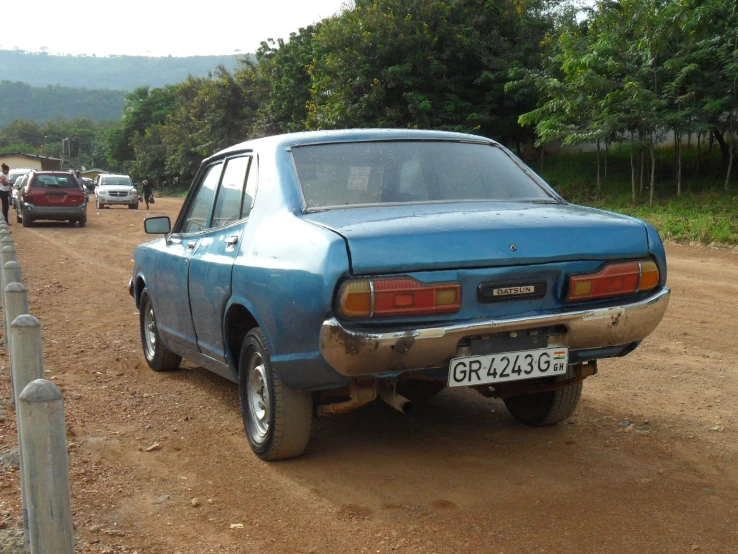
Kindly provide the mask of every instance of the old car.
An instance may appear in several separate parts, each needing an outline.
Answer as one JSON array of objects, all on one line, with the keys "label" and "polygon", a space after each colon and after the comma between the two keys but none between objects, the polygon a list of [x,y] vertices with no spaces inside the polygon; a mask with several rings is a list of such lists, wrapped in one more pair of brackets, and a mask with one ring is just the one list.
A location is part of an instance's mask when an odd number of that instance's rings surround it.
[{"label": "old car", "polygon": [[99,209],[115,205],[124,205],[131,209],[138,209],[139,203],[138,193],[131,179],[128,175],[102,174],[98,176],[97,183],[95,190],[96,204],[96,208]]},{"label": "old car", "polygon": [[139,310],[142,350],[149,366],[156,371],[176,369],[183,357],[237,383],[246,435],[255,454],[268,461],[300,455],[309,443],[312,417],[347,412],[380,398],[404,413],[446,387],[469,387],[488,397],[502,398],[513,418],[536,427],[564,421],[575,411],[585,378],[596,373],[598,359],[629,355],[656,327],[665,313],[670,296],[664,247],[654,227],[637,219],[568,203],[502,145],[480,136],[442,132],[399,130],[360,130],[291,134],[255,140],[234,146],[203,160],[175,224],[165,216],[145,219],[145,232],[165,235],[136,248],[129,290]]},{"label": "old car", "polygon": [[16,213],[17,221],[27,227],[39,220],[49,220],[60,221],[67,220],[71,223],[78,223],[80,227],[85,227],[87,220],[85,196],[74,174],[70,172],[60,171],[34,171],[29,173],[17,198]]}]

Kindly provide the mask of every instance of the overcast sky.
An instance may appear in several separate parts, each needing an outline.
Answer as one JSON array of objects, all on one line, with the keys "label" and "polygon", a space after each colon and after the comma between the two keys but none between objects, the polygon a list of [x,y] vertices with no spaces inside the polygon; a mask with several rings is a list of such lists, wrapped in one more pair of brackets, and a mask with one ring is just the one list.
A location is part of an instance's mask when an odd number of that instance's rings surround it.
[{"label": "overcast sky", "polygon": [[162,56],[212,55],[254,52],[261,41],[270,38],[288,38],[290,33],[339,11],[347,0],[211,0],[195,2],[188,0],[3,0],[0,12],[0,49],[19,49],[39,51],[45,46],[49,53],[110,55],[115,54]]}]

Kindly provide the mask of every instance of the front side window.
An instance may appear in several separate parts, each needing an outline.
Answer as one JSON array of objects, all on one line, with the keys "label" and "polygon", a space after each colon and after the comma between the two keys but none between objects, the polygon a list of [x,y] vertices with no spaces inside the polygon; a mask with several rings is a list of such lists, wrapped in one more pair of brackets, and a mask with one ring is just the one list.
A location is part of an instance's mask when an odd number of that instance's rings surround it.
[{"label": "front side window", "polygon": [[292,153],[307,209],[387,203],[482,201],[556,201],[500,148],[487,144],[416,140],[340,143],[293,147]]},{"label": "front side window", "polygon": [[197,232],[201,231],[207,227],[208,220],[212,207],[216,189],[219,181],[223,166],[222,162],[207,167],[193,198],[188,207],[186,215],[183,219],[180,231],[184,233]]},{"label": "front side window", "polygon": [[229,224],[240,219],[241,200],[247,173],[250,157],[240,157],[228,160],[223,175],[217,198],[212,220],[211,227],[217,227]]}]

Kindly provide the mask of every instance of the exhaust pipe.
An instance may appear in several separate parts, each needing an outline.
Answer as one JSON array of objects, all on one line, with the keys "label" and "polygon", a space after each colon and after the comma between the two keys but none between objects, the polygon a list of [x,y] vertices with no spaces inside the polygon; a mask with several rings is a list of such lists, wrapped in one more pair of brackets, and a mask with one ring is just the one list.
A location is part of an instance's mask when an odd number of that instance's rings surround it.
[{"label": "exhaust pipe", "polygon": [[383,401],[395,409],[404,414],[411,414],[414,410],[414,404],[408,399],[392,390],[382,390],[380,394]]}]

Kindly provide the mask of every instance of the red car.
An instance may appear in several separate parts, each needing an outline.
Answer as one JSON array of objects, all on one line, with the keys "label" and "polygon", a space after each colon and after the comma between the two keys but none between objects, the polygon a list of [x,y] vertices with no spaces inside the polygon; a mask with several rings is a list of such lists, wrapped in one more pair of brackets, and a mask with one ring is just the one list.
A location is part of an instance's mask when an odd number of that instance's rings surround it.
[{"label": "red car", "polygon": [[18,223],[22,223],[24,227],[28,227],[38,220],[68,220],[72,223],[78,222],[80,227],[84,227],[87,221],[85,195],[77,179],[71,172],[53,171],[34,171],[29,174],[20,196],[16,213]]}]

